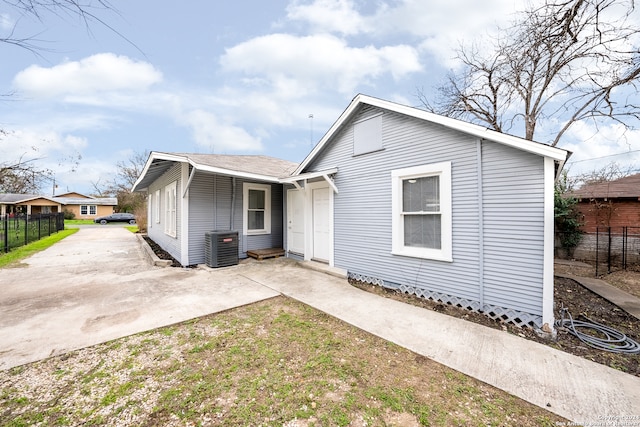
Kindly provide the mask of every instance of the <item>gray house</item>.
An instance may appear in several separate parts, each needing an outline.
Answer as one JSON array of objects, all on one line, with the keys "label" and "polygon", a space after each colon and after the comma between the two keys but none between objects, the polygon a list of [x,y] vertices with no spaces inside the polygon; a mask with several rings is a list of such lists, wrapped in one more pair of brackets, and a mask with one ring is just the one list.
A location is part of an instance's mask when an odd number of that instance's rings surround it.
[{"label": "gray house", "polygon": [[279,178],[289,176],[298,164],[266,156],[214,155],[152,152],[140,176],[134,186],[132,191],[145,191],[148,196],[148,236],[185,266],[205,263],[205,233],[212,230],[237,230],[239,235],[239,258],[245,258],[247,250],[277,247],[282,247],[283,231],[283,193]]},{"label": "gray house", "polygon": [[305,259],[318,258],[347,271],[350,277],[483,312],[487,315],[520,324],[534,324],[547,330],[553,327],[554,182],[569,154],[563,150],[492,131],[485,128],[372,97],[358,95],[290,177],[280,181],[295,185],[286,188],[287,226],[286,247],[290,252],[301,253]]},{"label": "gray house", "polygon": [[283,247],[290,258],[321,261],[347,271],[352,278],[457,305],[517,324],[532,324],[550,331],[553,325],[554,182],[570,153],[566,151],[383,100],[359,94],[300,165],[264,156],[229,156],[153,153],[133,190],[149,192],[149,236],[185,265],[204,263],[204,233],[211,229],[238,230],[241,236],[240,257],[245,257],[247,250]]}]

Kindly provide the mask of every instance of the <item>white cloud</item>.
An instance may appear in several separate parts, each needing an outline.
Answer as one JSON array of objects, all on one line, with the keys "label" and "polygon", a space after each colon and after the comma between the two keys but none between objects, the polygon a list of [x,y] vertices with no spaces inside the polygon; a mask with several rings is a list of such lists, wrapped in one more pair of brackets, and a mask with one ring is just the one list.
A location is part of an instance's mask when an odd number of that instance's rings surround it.
[{"label": "white cloud", "polygon": [[356,9],[354,3],[349,0],[317,0],[309,4],[302,4],[300,0],[295,0],[287,6],[287,19],[294,21],[302,21],[310,24],[312,31],[339,33],[345,35],[353,35],[367,31],[365,19]]},{"label": "white cloud", "polygon": [[251,135],[243,129],[232,124],[221,122],[215,114],[202,110],[195,110],[185,114],[182,119],[183,123],[191,128],[196,143],[209,151],[215,153],[219,153],[243,151],[261,151],[263,147],[260,139]]},{"label": "white cloud", "polygon": [[481,2],[474,0],[451,1],[447,0],[405,0],[377,3],[375,9],[367,14],[362,8],[371,6],[365,2],[356,2],[352,0],[315,0],[304,4],[299,0],[293,0],[287,8],[287,20],[304,23],[313,31],[332,33],[348,36],[365,35],[379,40],[389,36],[407,36],[412,37],[421,50],[432,55],[443,65],[448,67],[457,65],[454,52],[461,42],[469,42],[471,37],[484,36],[499,25],[505,25],[512,19],[516,10],[522,8],[522,3],[514,0],[494,0],[490,2]]},{"label": "white cloud", "polygon": [[640,130],[630,130],[618,123],[607,126],[600,126],[596,128],[593,124],[585,122],[577,122],[570,127],[565,138],[566,142],[560,147],[574,152],[568,162],[569,173],[576,174],[598,170],[611,163],[615,162],[624,168],[629,166],[638,167],[640,163]]},{"label": "white cloud", "polygon": [[34,97],[54,97],[68,95],[74,96],[85,95],[115,91],[133,91],[138,92],[162,81],[162,74],[149,63],[134,60],[124,56],[120,56],[110,53],[104,53],[91,56],[78,61],[69,61],[49,68],[33,65],[18,73],[13,80],[13,85],[18,90]]},{"label": "white cloud", "polygon": [[345,93],[353,94],[359,84],[372,84],[372,80],[388,73],[395,79],[399,79],[411,73],[423,70],[416,49],[407,45],[388,46],[380,48],[372,46],[360,47],[351,47],[343,40],[331,35],[324,34],[301,37],[285,34],[273,34],[255,38],[227,49],[220,62],[224,70],[230,72],[240,72],[250,76],[260,75],[268,81],[272,87],[299,97],[319,89],[330,89]]}]

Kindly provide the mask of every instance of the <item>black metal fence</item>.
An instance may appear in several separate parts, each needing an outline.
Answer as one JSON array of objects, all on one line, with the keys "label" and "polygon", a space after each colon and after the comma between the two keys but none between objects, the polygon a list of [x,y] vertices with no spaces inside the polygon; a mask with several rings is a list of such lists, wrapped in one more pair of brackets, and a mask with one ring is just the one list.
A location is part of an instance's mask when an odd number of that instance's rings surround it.
[{"label": "black metal fence", "polygon": [[50,235],[56,232],[64,229],[64,213],[58,213],[54,214],[49,214],[4,216],[0,216],[0,252],[7,252],[17,247],[22,246]]},{"label": "black metal fence", "polygon": [[632,227],[627,226],[623,227],[598,227],[595,234],[595,253],[596,275],[610,273],[621,270],[629,270],[640,271],[640,227]]}]

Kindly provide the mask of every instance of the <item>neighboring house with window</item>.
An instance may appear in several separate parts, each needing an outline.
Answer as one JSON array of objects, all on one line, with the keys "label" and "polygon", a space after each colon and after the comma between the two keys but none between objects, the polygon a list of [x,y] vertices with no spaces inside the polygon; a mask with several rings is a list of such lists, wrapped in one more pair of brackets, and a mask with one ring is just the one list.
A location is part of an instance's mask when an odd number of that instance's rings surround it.
[{"label": "neighboring house with window", "polygon": [[252,155],[242,156],[152,152],[133,190],[147,192],[148,201],[148,236],[167,251],[183,265],[201,264],[205,262],[205,233],[214,230],[236,230],[239,235],[239,258],[245,258],[248,250],[278,247],[283,247],[283,187],[279,179],[290,175],[298,164],[266,156]]},{"label": "neighboring house with window", "polygon": [[31,194],[25,194],[5,193],[0,195],[0,216],[9,215],[20,215],[22,214],[33,215],[55,213],[61,212],[62,207],[62,203],[53,197]]},{"label": "neighboring house with window", "polygon": [[384,100],[358,95],[300,165],[263,156],[230,156],[152,153],[133,190],[149,194],[149,236],[184,265],[203,263],[205,232],[213,230],[238,230],[240,235],[240,257],[245,257],[247,250],[283,247],[290,258],[321,261],[347,271],[349,277],[475,310],[517,324],[534,324],[549,331],[553,326],[554,183],[570,153],[564,150],[529,141]]},{"label": "neighboring house with window", "polygon": [[88,196],[75,192],[64,193],[64,194],[57,195],[52,199],[59,201],[63,206],[63,210],[71,212],[75,215],[75,219],[94,219],[101,216],[106,216],[114,213],[118,203],[117,198],[101,198]]},{"label": "neighboring house with window", "polygon": [[117,198],[96,198],[75,193],[65,193],[65,194],[54,196],[48,196],[28,194],[0,194],[0,215],[10,214],[24,214],[31,215],[57,213],[65,211],[69,211],[74,213],[76,219],[92,219],[98,216],[108,215],[114,212],[117,202]]}]

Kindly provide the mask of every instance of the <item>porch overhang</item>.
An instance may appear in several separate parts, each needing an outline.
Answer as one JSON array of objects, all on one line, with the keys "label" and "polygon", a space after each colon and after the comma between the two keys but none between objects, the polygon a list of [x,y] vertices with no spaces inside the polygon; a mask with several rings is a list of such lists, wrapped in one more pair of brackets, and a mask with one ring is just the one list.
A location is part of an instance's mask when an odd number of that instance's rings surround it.
[{"label": "porch overhang", "polygon": [[338,172],[338,167],[335,168],[313,172],[303,173],[288,177],[279,179],[282,184],[293,184],[297,189],[301,189],[302,187],[300,184],[301,181],[307,182],[309,180],[317,178],[323,178],[337,195],[339,193],[338,189],[332,177],[332,176]]}]

